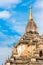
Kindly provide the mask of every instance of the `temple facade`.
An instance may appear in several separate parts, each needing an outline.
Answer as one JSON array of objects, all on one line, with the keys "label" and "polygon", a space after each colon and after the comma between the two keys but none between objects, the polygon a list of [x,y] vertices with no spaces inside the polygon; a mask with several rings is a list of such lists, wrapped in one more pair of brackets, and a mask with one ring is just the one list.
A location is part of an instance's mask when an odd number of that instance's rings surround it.
[{"label": "temple facade", "polygon": [[4,65],[43,65],[43,34],[41,37],[39,34],[37,28],[37,26],[33,19],[32,12],[32,8],[31,6],[30,11],[29,20],[27,24],[26,29],[24,34],[20,39],[17,44],[17,45],[12,48],[12,53],[11,57],[7,59]]}]

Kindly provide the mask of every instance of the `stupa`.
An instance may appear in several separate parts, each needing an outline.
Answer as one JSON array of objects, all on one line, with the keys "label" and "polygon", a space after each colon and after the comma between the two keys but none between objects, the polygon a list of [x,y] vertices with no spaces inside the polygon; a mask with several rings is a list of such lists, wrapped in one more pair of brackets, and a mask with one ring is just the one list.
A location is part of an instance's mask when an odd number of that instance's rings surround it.
[{"label": "stupa", "polygon": [[30,13],[29,20],[27,24],[26,29],[24,34],[20,39],[17,44],[17,45],[12,48],[12,53],[11,57],[7,59],[4,65],[43,65],[43,34],[41,37],[39,34],[37,28],[37,26],[33,19],[32,12],[32,6],[30,9]]}]

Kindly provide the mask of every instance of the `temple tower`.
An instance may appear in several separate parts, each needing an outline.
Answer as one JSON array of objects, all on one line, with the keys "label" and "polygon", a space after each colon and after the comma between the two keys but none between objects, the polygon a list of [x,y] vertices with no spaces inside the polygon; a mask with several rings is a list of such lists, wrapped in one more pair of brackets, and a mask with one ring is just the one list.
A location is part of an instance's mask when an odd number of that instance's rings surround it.
[{"label": "temple tower", "polygon": [[30,7],[30,11],[29,20],[27,24],[25,33],[24,34],[20,39],[17,44],[18,45],[15,45],[12,49],[12,54],[10,58],[9,57],[7,61],[6,59],[5,65],[43,65],[43,35],[41,36],[38,34],[37,27],[33,19],[32,12],[32,7]]},{"label": "temple tower", "polygon": [[32,7],[30,7],[30,10],[29,21],[26,27],[26,32],[27,32],[30,33],[28,32],[39,33],[37,31],[37,27],[33,19],[32,12]]}]

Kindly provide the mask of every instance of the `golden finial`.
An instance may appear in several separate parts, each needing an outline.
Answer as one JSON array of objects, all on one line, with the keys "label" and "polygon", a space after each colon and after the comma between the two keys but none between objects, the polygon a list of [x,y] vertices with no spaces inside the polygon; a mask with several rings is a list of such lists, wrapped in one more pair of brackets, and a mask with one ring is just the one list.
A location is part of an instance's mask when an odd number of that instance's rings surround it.
[{"label": "golden finial", "polygon": [[32,17],[32,7],[30,7],[30,14],[29,18],[31,21]]}]

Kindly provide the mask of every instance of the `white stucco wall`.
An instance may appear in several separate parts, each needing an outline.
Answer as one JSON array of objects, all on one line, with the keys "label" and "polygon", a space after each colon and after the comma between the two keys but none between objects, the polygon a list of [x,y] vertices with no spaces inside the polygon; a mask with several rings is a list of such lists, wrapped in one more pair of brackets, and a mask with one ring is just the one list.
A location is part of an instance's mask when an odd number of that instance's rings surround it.
[{"label": "white stucco wall", "polygon": [[6,65],[10,65],[10,63],[6,63]]},{"label": "white stucco wall", "polygon": [[23,44],[20,44],[17,48],[18,55],[20,56],[26,48],[27,45]]}]

